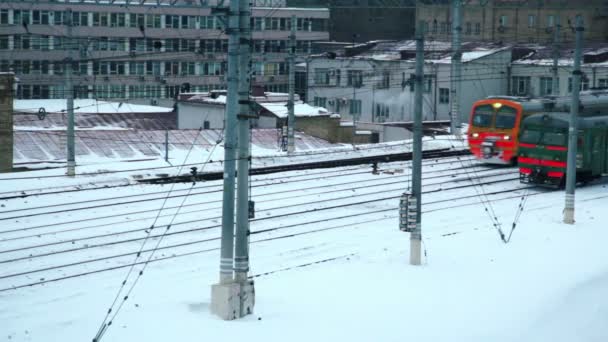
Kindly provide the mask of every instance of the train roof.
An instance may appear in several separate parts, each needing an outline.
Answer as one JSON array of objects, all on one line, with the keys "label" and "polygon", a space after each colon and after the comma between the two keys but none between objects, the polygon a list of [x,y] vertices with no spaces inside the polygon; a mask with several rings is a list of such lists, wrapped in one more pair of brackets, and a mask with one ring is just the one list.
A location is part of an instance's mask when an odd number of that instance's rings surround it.
[{"label": "train roof", "polygon": [[[559,128],[569,128],[570,114],[561,112],[546,112],[542,113],[533,114],[525,118],[522,123],[524,127],[528,125],[536,125]],[[596,115],[592,116],[578,116],[578,128],[589,128],[597,126],[604,126],[608,127],[608,115]]]}]

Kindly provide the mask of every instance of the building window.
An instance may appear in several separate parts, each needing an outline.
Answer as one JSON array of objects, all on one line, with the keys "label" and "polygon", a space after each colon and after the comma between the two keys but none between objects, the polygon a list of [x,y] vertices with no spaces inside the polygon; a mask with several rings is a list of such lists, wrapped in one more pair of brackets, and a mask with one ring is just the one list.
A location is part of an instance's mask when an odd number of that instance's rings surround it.
[{"label": "building window", "polygon": [[361,87],[363,84],[363,74],[361,70],[348,70],[347,73],[347,86],[357,87]]},{"label": "building window", "polygon": [[604,89],[608,88],[608,79],[598,79],[598,87]]},{"label": "building window", "polygon": [[530,87],[530,77],[528,76],[513,76],[512,79],[511,90],[511,94],[517,96],[525,96],[529,95]]},{"label": "building window", "polygon": [[475,23],[475,29],[474,34],[476,35],[480,35],[481,33],[481,23]]},{"label": "building window", "polygon": [[546,26],[549,28],[551,28],[555,26],[555,16],[553,15],[548,15],[547,17],[547,21]]},{"label": "building window", "polygon": [[385,71],[382,72],[382,78],[380,82],[378,83],[377,88],[380,89],[386,89],[390,88],[390,71],[385,70]]},{"label": "building window", "polygon": [[439,88],[439,103],[442,104],[449,104],[449,100],[450,92],[449,88]]},{"label": "building window", "polygon": [[8,9],[0,9],[0,24],[5,24],[3,25],[9,24],[9,14]]},{"label": "building window", "polygon": [[8,36],[0,36],[0,50],[8,50],[9,45],[9,41]]},{"label": "building window", "polygon": [[[430,93],[432,88],[432,76],[428,76],[426,75],[424,76],[423,85],[423,92],[426,93]],[[415,74],[411,74],[409,83],[410,85],[410,90],[411,92],[415,92],[415,88],[416,80]]]},{"label": "building window", "polygon": [[[589,89],[589,79],[585,77],[581,77],[580,90],[581,91],[585,91]],[[572,93],[573,89],[573,79],[571,76],[568,81],[568,92],[571,93]]]},{"label": "building window", "polygon": [[447,32],[447,23],[445,22],[441,22],[440,25],[440,34],[446,34]]},{"label": "building window", "polygon": [[315,80],[315,84],[318,85],[329,85],[330,79],[329,73],[329,69],[325,68],[315,68],[314,78]]},{"label": "building window", "polygon": [[467,35],[471,35],[472,33],[472,26],[471,22],[466,22],[465,27],[465,34]]},{"label": "building window", "polygon": [[327,108],[326,107],[327,97],[314,97],[314,106],[319,107]]},{"label": "building window", "polygon": [[503,27],[507,27],[508,25],[508,16],[506,15],[501,15],[499,19],[499,25]]},{"label": "building window", "polygon": [[389,119],[390,115],[390,110],[388,105],[377,103],[375,107],[375,111],[374,115],[376,123],[377,122],[385,122]]},{"label": "building window", "polygon": [[533,28],[536,27],[536,16],[532,14],[528,15],[528,26],[529,28]]},{"label": "building window", "polygon": [[362,100],[355,100],[351,99],[350,102],[350,109],[349,113],[353,116],[359,116],[361,113]]},{"label": "building window", "polygon": [[437,34],[438,32],[438,23],[436,19],[433,22],[432,28],[432,32],[433,34]]},{"label": "building window", "polygon": [[[559,93],[559,88],[555,89],[555,91],[554,92],[553,85],[553,81],[552,77],[540,77],[540,96],[553,95],[558,95]],[[558,87],[559,85],[559,78],[558,80]]]}]

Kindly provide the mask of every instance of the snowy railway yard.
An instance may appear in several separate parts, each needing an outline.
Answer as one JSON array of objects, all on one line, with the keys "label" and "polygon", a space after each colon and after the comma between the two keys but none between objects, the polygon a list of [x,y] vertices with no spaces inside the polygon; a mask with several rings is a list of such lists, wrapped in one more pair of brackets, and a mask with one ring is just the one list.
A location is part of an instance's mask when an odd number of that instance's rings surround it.
[{"label": "snowy railway yard", "polygon": [[[520,184],[517,168],[480,165],[471,156],[428,159],[423,160],[423,216],[424,266],[409,266],[409,234],[398,231],[398,199],[409,184],[411,162],[380,163],[377,175],[369,165],[285,172],[252,177],[251,192],[256,205],[255,218],[251,220],[251,275],[256,283],[256,313],[236,322],[224,322],[209,313],[210,287],[218,277],[222,181],[147,185],[111,173],[66,180],[62,177],[27,178],[25,173],[11,174],[12,180],[0,180],[0,341],[91,341],[132,264],[136,263],[126,288],[138,281],[104,338],[108,341],[233,341],[247,339],[254,341],[403,341],[409,339],[427,341],[608,341],[608,254],[605,250],[608,194],[602,182],[577,189],[577,222],[573,227],[561,223],[564,193]],[[497,227],[510,237],[509,243],[502,242]],[[143,164],[132,163],[123,169],[135,169]]]}]

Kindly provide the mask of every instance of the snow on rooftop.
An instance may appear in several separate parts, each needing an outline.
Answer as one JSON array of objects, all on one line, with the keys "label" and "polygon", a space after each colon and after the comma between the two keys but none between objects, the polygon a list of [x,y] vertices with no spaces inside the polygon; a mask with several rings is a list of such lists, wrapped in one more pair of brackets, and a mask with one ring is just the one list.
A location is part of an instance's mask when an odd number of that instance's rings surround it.
[{"label": "snow on rooftop", "polygon": [[[154,106],[133,104],[126,102],[113,102],[90,99],[74,99],[74,112],[77,114],[84,114],[88,113],[101,114],[132,113],[168,113],[173,112],[173,108]],[[13,104],[14,111],[19,112],[38,113],[41,108],[48,113],[63,113],[67,112],[66,99],[40,99],[38,100],[15,100]]]},{"label": "snow on rooftop", "polygon": [[[294,106],[294,113],[296,117],[328,116],[329,114],[328,110],[322,107],[317,107],[304,103],[296,103]],[[268,111],[280,118],[288,118],[288,110],[286,102],[282,102],[264,103],[265,102],[259,104]]]}]

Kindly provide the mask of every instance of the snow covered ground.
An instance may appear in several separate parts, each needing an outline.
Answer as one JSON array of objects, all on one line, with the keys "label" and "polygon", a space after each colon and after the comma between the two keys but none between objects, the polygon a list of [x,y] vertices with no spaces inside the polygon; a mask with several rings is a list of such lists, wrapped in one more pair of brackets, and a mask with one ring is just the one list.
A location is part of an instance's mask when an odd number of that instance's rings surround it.
[{"label": "snow covered ground", "polygon": [[[608,341],[608,253],[605,248],[608,194],[604,183],[577,189],[577,222],[573,227],[561,223],[564,194],[520,185],[515,168],[485,167],[468,157],[424,161],[423,234],[426,257],[423,267],[408,266],[409,234],[398,231],[397,200],[409,181],[409,163],[383,164],[381,175],[372,175],[369,166],[292,172],[254,177],[252,191],[257,217],[251,222],[251,275],[256,276],[256,313],[240,321],[224,322],[209,314],[210,286],[218,280],[221,182],[167,185],[137,185],[0,200],[0,341],[91,341],[99,327],[146,236],[162,235],[170,221],[174,223],[103,340],[108,341],[311,341]],[[492,210],[507,234],[523,202],[524,210],[509,244],[503,244],[484,209]],[[51,182],[43,178],[27,181],[30,189],[60,185],[64,178]],[[148,239],[140,261],[146,259],[159,238]],[[21,180],[1,182],[16,189],[25,186]],[[154,229],[149,229],[162,208]],[[91,177],[91,182],[108,180]]]}]

